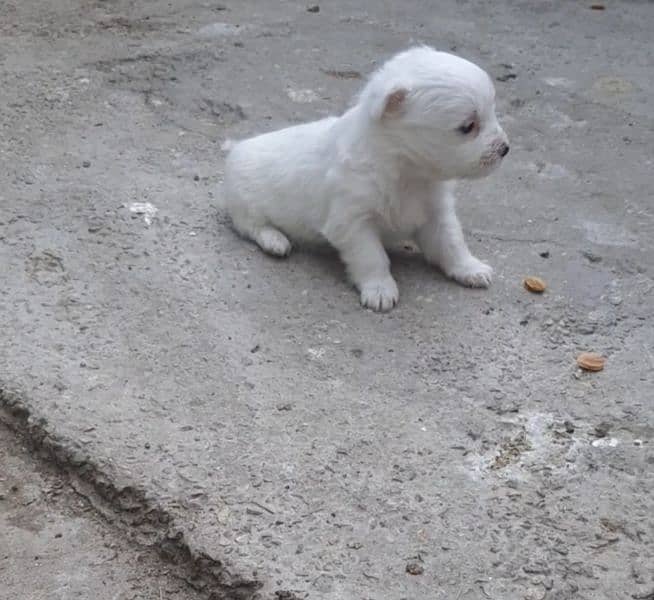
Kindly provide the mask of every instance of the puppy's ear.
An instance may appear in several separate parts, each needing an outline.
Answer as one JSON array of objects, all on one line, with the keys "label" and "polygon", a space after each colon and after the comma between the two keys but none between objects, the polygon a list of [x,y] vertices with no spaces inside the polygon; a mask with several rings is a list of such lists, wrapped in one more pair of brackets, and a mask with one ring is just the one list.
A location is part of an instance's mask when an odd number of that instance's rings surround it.
[{"label": "puppy's ear", "polygon": [[400,88],[393,91],[387,95],[383,112],[381,117],[391,117],[398,116],[402,113],[408,94],[408,90],[404,88]]},{"label": "puppy's ear", "polygon": [[409,92],[405,87],[396,87],[379,99],[373,109],[373,117],[378,120],[386,119],[390,119],[398,117],[403,113]]}]

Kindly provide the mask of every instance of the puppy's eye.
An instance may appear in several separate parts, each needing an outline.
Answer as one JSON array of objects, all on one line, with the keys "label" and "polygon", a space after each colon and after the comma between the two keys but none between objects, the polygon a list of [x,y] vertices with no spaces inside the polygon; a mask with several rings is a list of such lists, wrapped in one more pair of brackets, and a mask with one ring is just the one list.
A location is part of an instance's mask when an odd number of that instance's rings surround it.
[{"label": "puppy's eye", "polygon": [[460,126],[458,129],[459,132],[465,135],[467,135],[471,133],[474,129],[476,124],[474,120]]}]

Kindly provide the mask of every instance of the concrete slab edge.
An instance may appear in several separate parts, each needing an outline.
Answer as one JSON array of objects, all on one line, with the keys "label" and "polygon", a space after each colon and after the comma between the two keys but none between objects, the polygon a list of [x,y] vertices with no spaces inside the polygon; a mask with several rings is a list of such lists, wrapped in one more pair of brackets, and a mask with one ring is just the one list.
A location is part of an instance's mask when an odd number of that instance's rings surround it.
[{"label": "concrete slab edge", "polygon": [[0,420],[23,439],[38,458],[55,467],[67,477],[77,493],[84,496],[100,515],[137,543],[152,550],[169,565],[175,568],[176,575],[211,600],[250,600],[262,586],[262,582],[232,574],[219,559],[196,547],[173,514],[135,482],[124,481],[111,465],[101,465],[73,440],[57,434],[44,416],[36,414],[18,389],[6,385],[0,380]]}]

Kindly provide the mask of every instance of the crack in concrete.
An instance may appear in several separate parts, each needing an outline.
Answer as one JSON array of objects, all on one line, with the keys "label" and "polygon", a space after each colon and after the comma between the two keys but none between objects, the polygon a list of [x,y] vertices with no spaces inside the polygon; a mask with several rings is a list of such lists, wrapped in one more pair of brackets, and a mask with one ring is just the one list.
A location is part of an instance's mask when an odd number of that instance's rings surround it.
[{"label": "crack in concrete", "polygon": [[76,450],[74,442],[52,434],[47,427],[47,420],[33,414],[22,400],[19,391],[7,388],[0,380],[0,421],[23,437],[38,458],[55,467],[69,478],[73,491],[89,503],[98,514],[131,537],[138,537],[138,543],[155,551],[165,562],[177,568],[176,575],[211,600],[250,600],[263,584],[259,581],[238,576],[228,571],[223,562],[204,551],[194,547],[173,515],[137,485],[120,486],[112,480],[112,476],[93,461]]}]

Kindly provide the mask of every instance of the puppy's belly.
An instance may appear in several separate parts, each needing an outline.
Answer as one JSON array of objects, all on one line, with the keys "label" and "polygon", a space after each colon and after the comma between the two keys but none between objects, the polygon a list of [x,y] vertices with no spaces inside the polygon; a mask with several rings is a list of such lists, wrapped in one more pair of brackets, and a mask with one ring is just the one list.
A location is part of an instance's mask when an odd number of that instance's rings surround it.
[{"label": "puppy's belly", "polygon": [[413,234],[404,234],[397,232],[391,232],[383,231],[381,237],[383,246],[387,249],[391,249],[403,244],[409,240],[413,239]]}]

